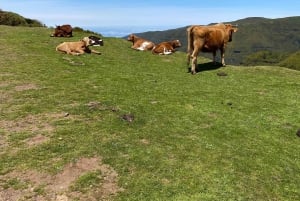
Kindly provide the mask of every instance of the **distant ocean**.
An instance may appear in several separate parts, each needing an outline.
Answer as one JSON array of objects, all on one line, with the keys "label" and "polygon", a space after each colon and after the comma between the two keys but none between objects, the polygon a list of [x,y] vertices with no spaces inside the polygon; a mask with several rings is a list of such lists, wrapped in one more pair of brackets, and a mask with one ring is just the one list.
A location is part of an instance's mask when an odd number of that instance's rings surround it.
[{"label": "distant ocean", "polygon": [[93,27],[82,27],[83,29],[95,32],[100,34],[106,37],[116,37],[120,38],[128,35],[132,33],[139,33],[151,31],[162,31],[170,29],[179,28],[180,26],[177,27],[173,26],[129,26],[95,26]]}]

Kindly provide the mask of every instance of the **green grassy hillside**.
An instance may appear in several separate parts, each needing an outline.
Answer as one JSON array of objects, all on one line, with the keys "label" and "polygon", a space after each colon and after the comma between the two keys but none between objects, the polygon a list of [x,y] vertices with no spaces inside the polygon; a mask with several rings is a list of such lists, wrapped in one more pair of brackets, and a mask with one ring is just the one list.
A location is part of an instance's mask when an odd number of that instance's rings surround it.
[{"label": "green grassy hillside", "polygon": [[207,59],[201,58],[198,66],[201,71],[195,75],[188,73],[185,54],[178,52],[169,56],[159,56],[146,52],[140,52],[129,49],[130,43],[123,39],[111,38],[104,38],[104,47],[92,47],[100,51],[103,55],[94,55],[70,56],[56,52],[54,47],[63,41],[75,41],[87,35],[82,32],[75,32],[73,38],[59,38],[49,37],[51,30],[44,28],[31,28],[0,26],[1,43],[0,70],[0,197],[9,200],[143,200],[172,200],[176,201],[223,200],[300,200],[300,139],[296,134],[300,126],[299,112],[300,108],[300,72],[278,67],[259,66],[250,68],[233,66],[222,68],[214,68]]}]

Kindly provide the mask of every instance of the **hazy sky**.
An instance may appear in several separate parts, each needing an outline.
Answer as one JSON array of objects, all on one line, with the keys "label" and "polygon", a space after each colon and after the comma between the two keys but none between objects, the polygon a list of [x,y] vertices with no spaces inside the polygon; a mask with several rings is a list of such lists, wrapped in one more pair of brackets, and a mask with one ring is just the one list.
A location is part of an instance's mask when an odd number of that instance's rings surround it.
[{"label": "hazy sky", "polygon": [[300,0],[275,0],[271,1],[263,0],[174,0],[151,0],[147,1],[137,0],[107,0],[103,1],[99,0],[1,0],[0,5],[0,9],[17,13],[27,18],[36,19],[49,26],[54,26],[60,24],[68,23],[74,26],[117,26],[121,25],[128,26],[161,26],[178,27],[193,24],[207,24],[215,22],[221,22],[232,21],[248,17],[255,17],[278,18],[292,16],[300,16]]}]

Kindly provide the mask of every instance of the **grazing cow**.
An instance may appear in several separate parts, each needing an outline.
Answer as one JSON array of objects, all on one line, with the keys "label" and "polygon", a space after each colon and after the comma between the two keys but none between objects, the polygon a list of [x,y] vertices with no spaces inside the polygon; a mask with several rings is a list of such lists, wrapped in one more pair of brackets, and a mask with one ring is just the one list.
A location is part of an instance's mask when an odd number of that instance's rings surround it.
[{"label": "grazing cow", "polygon": [[80,55],[86,53],[90,53],[101,54],[100,52],[93,50],[89,49],[89,45],[90,47],[92,44],[92,40],[88,38],[90,37],[85,37],[81,40],[76,42],[64,42],[60,44],[56,47],[56,51],[60,51],[68,54],[75,55]]},{"label": "grazing cow", "polygon": [[173,53],[174,51],[175,53],[175,48],[181,47],[181,44],[179,40],[175,40],[167,42],[162,42],[157,45],[156,44],[152,50],[152,53],[157,54],[164,55],[168,55]]},{"label": "grazing cow", "polygon": [[206,52],[213,52],[213,60],[215,64],[216,62],[215,58],[217,50],[220,50],[221,54],[221,61],[223,66],[225,66],[224,54],[227,43],[232,41],[233,32],[237,32],[237,28],[230,24],[216,24],[218,25],[206,26],[192,26],[187,29],[188,45],[188,52],[187,57],[189,66],[191,58],[192,60],[191,74],[195,74],[196,72],[197,56],[199,51]]},{"label": "grazing cow", "polygon": [[71,26],[72,25],[65,24],[67,25],[56,26],[56,27],[53,34],[52,33],[51,37],[70,37],[74,36],[72,34],[72,30],[73,30]]},{"label": "grazing cow", "polygon": [[91,44],[90,46],[104,46],[104,43],[102,39],[96,36],[89,36],[89,37]]},{"label": "grazing cow", "polygon": [[128,38],[127,40],[132,42],[134,44],[130,47],[133,49],[143,51],[148,50],[152,50],[154,46],[154,43],[150,41],[139,37],[133,34],[131,34]]}]

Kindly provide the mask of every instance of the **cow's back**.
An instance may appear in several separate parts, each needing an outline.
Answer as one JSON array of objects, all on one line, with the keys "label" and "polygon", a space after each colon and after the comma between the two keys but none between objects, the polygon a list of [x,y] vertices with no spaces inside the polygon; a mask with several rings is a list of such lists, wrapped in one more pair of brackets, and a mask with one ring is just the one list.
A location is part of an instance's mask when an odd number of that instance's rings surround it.
[{"label": "cow's back", "polygon": [[63,25],[59,27],[61,28],[60,29],[67,33],[72,33],[72,26],[70,25]]},{"label": "cow's back", "polygon": [[208,52],[217,50],[217,49],[221,48],[224,43],[225,37],[225,31],[224,26],[218,25],[213,25],[211,26],[195,26],[191,28],[191,36],[195,44],[193,45],[198,45],[202,51]]},{"label": "cow's back", "polygon": [[61,37],[71,37],[73,36],[72,33],[73,30],[71,25],[67,24],[65,25],[57,26],[54,31],[54,33],[50,36]]}]

